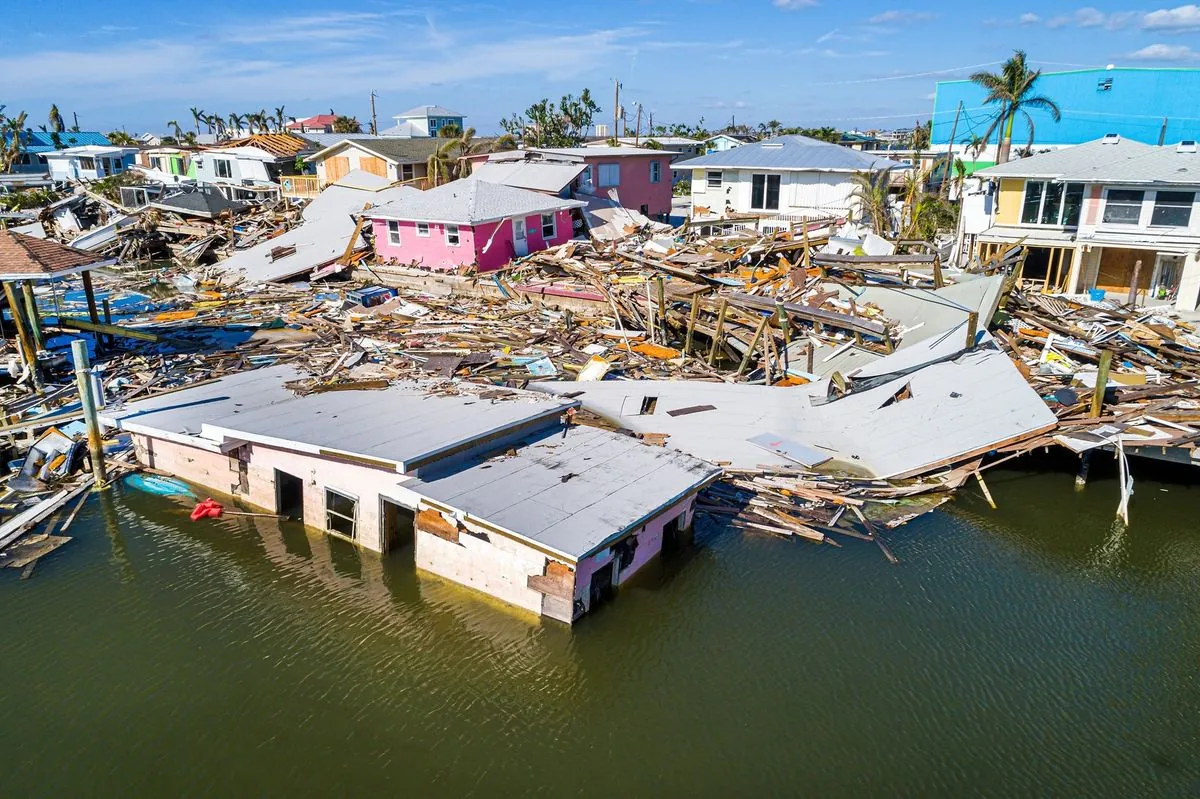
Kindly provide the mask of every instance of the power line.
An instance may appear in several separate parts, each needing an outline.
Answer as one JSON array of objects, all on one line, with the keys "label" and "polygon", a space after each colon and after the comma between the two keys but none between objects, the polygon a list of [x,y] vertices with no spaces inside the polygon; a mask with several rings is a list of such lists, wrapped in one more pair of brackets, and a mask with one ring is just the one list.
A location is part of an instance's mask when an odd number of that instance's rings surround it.
[{"label": "power line", "polygon": [[840,85],[870,83],[899,80],[952,73],[970,69],[976,69],[1003,63],[999,60],[977,64],[969,65],[946,69],[870,78],[841,80],[837,81],[817,82],[808,85]]}]

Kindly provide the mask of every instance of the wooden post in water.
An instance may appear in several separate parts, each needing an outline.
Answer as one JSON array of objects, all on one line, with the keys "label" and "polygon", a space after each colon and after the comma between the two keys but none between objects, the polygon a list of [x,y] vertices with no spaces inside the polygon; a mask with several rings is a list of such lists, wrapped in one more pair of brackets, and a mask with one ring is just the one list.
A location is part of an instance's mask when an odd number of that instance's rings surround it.
[{"label": "wooden post in water", "polygon": [[95,398],[92,389],[86,342],[77,338],[72,344],[72,352],[75,368],[75,374],[88,433],[89,452],[91,457],[92,473],[98,487],[102,487],[106,479],[106,471],[101,430]]},{"label": "wooden post in water", "polygon": [[1135,262],[1127,304],[1132,307],[1136,307],[1139,279],[1142,266],[1142,260],[1138,259]]},{"label": "wooden post in water", "polygon": [[21,282],[26,308],[28,322],[37,351],[45,350],[45,340],[33,291],[32,281],[26,280]]},{"label": "wooden post in water", "polygon": [[1103,404],[1113,355],[1111,350],[1104,350],[1101,354],[1092,401],[1090,413],[1090,418],[1099,418],[1102,414]]},{"label": "wooden post in water", "polygon": [[1091,450],[1087,450],[1080,454],[1080,461],[1079,470],[1076,476],[1075,483],[1075,487],[1077,491],[1085,488],[1087,482],[1090,465]]}]

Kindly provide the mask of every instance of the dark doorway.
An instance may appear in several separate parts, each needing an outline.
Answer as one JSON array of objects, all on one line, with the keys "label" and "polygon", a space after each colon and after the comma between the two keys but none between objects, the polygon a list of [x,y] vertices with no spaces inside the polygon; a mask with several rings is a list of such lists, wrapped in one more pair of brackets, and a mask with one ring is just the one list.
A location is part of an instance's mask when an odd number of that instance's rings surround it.
[{"label": "dark doorway", "polygon": [[276,514],[303,521],[303,479],[275,469],[276,504]]},{"label": "dark doorway", "polygon": [[414,511],[404,507],[386,498],[380,497],[380,508],[381,537],[385,552],[397,551],[404,553],[404,557],[411,559],[413,555],[415,516]]},{"label": "dark doorway", "polygon": [[591,577],[589,591],[589,611],[594,611],[600,604],[611,599],[613,595],[613,562],[598,569]]},{"label": "dark doorway", "polygon": [[682,518],[682,513],[671,520],[664,526],[662,536],[662,546],[661,551],[664,556],[669,556],[678,552],[684,544],[680,526],[680,522]]}]

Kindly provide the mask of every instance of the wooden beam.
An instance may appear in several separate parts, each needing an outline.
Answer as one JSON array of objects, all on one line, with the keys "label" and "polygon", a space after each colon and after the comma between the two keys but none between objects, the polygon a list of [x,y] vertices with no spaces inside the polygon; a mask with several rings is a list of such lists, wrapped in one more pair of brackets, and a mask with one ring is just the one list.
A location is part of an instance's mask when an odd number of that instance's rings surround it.
[{"label": "wooden beam", "polygon": [[92,322],[74,318],[63,318],[59,320],[59,327],[118,336],[152,342],[159,342],[162,338],[155,334],[143,331],[119,326]]},{"label": "wooden beam", "polygon": [[[827,311],[796,303],[783,303],[783,309],[790,314],[817,323],[855,332],[855,331],[882,338],[886,333],[886,327],[883,323],[850,315]],[[771,298],[738,293],[733,293],[729,296],[734,303],[765,311],[775,311],[775,301]]]},{"label": "wooden beam", "polygon": [[21,348],[23,359],[30,370],[35,387],[41,387],[41,380],[37,355],[20,307],[16,298],[16,294],[10,281],[3,281],[3,288],[10,307]]}]

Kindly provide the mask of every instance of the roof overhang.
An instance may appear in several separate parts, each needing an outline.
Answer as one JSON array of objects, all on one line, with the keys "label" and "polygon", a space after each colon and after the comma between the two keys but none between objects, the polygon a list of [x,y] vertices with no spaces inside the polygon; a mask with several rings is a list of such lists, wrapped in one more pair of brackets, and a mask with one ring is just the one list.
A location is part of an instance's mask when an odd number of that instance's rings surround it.
[{"label": "roof overhang", "polygon": [[50,273],[33,274],[25,273],[0,273],[0,282],[21,281],[27,280],[37,282],[49,281],[118,263],[118,259],[111,258],[99,260],[90,264],[72,267]]}]

